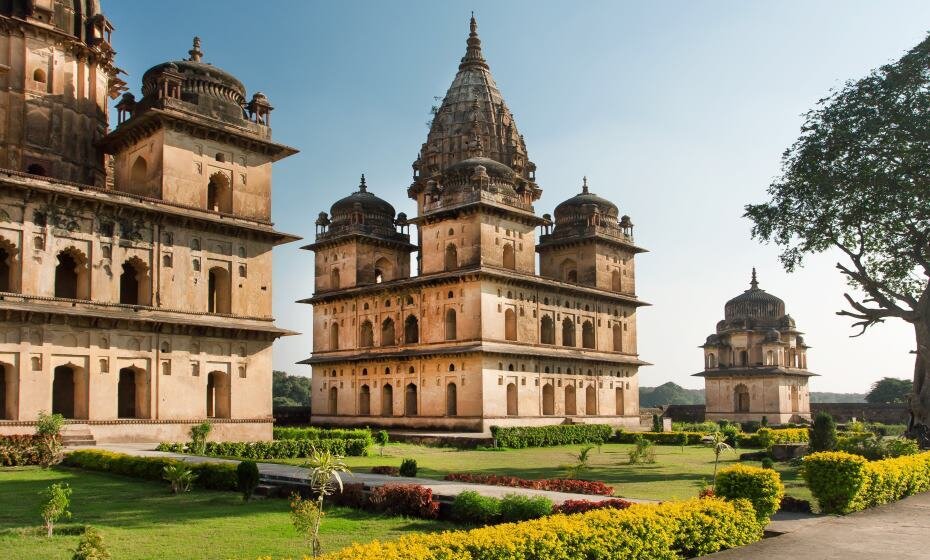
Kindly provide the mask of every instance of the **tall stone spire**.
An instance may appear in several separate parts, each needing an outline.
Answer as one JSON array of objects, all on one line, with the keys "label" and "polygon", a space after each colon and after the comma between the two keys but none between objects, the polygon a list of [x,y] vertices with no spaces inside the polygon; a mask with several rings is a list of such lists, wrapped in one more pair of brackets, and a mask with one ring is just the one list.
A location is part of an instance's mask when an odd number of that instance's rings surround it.
[{"label": "tall stone spire", "polygon": [[477,23],[473,11],[470,21],[470,33],[467,42],[467,48],[465,56],[461,60],[459,70],[474,66],[489,69],[486,61],[483,56],[481,49],[481,42],[477,32]]},{"label": "tall stone spire", "polygon": [[757,290],[758,288],[758,284],[756,270],[754,266],[752,269],[751,280],[750,284],[751,286],[751,290]]},{"label": "tall stone spire", "polygon": [[201,41],[200,37],[193,37],[193,45],[192,49],[188,51],[190,56],[190,61],[196,62],[200,62],[204,53],[201,49]]}]

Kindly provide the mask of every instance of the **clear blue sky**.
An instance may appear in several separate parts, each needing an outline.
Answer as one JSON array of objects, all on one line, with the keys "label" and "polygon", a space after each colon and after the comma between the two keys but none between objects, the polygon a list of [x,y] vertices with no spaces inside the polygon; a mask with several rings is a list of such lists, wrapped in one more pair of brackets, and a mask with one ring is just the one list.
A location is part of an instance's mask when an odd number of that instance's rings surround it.
[{"label": "clear blue sky", "polygon": [[[582,175],[587,175],[593,191],[614,201],[635,222],[637,242],[652,251],[637,257],[638,296],[654,305],[639,311],[640,357],[656,365],[641,370],[642,386],[671,381],[698,388],[701,380],[688,376],[702,368],[701,344],[722,317],[724,302],[748,287],[751,266],[758,267],[761,287],[784,299],[812,348],[808,366],[818,374],[813,391],[863,391],[880,376],[910,377],[913,370],[913,331],[901,322],[883,325],[855,340],[848,320],[834,315],[842,306],[845,283],[833,266],[835,254],[812,259],[803,271],[788,276],[779,266],[776,249],[750,240],[750,223],[741,217],[743,204],[761,201],[785,150],[798,135],[802,114],[835,87],[897,57],[924,38],[930,26],[930,1],[716,1],[616,2],[483,1],[457,2],[166,0],[154,2],[104,0],[104,9],[116,27],[114,45],[132,91],[138,95],[142,72],[157,63],[186,57],[194,34],[202,37],[206,60],[238,76],[250,92],[263,91],[275,107],[272,122],[275,140],[300,148],[301,153],[274,166],[274,219],[278,228],[312,239],[316,214],[355,188],[363,171],[371,190],[411,215],[415,206],[406,197],[412,163],[428,131],[425,125],[434,96],[444,95],[464,51],[469,11],[475,10],[486,58],[526,140],[544,195],[535,208],[540,215],[579,190]],[[294,244],[275,250],[274,302],[278,325],[307,333],[275,343],[275,368],[309,375],[309,367],[293,365],[310,354],[311,308],[292,302],[313,293],[313,256]]]}]

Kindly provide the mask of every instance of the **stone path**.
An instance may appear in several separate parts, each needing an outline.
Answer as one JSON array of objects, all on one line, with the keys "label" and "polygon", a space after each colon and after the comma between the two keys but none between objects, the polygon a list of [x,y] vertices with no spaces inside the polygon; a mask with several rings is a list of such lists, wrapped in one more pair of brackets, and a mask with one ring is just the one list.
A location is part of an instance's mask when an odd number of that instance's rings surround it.
[{"label": "stone path", "polygon": [[[362,483],[371,487],[381,486],[387,484],[418,484],[431,489],[436,497],[450,499],[463,491],[472,490],[486,496],[501,497],[507,494],[519,494],[529,496],[547,496],[555,505],[565,501],[582,499],[596,501],[608,499],[610,497],[477,484],[420,478],[396,477],[357,472],[343,476],[344,483]],[[155,451],[152,444],[101,444],[87,449],[99,449],[138,456],[169,457],[189,462],[239,463],[234,460]],[[298,483],[307,480],[307,469],[291,465],[272,463],[258,463],[259,471],[264,480]],[[655,501],[629,498],[623,498],[629,501],[646,503]]]},{"label": "stone path", "polygon": [[886,558],[898,560],[925,560],[930,558],[930,492],[906,498],[894,503],[845,516],[825,516],[818,522],[783,535],[767,539],[749,546],[721,552],[703,557],[714,560],[780,560],[793,559],[816,560],[872,560]]}]

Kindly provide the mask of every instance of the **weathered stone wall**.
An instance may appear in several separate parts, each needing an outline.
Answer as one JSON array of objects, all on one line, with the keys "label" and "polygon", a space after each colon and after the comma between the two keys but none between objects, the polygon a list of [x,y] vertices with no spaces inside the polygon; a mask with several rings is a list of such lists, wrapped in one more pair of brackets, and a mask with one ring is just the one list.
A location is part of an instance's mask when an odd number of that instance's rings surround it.
[{"label": "weathered stone wall", "polygon": [[[809,392],[807,378],[797,376],[771,375],[763,376],[708,377],[705,381],[706,419],[715,421],[723,419],[740,422],[758,420],[765,416],[770,423],[786,423],[810,418]],[[739,413],[736,401],[736,391],[738,386],[744,386],[748,389],[750,401],[748,411]],[[793,406],[791,395],[792,386],[797,388],[797,407]]]}]

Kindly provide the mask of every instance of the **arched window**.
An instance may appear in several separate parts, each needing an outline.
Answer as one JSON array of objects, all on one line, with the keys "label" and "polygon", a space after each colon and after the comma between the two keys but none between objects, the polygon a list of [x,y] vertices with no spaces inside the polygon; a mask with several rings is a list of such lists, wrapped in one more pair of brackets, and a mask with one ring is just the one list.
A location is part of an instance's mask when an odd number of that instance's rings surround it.
[{"label": "arched window", "polygon": [[208,313],[231,314],[231,301],[230,278],[228,270],[220,267],[214,267],[209,270],[208,289]]},{"label": "arched window", "polygon": [[359,342],[360,347],[373,347],[373,327],[370,321],[367,320],[362,323],[360,327]]},{"label": "arched window", "polygon": [[516,383],[510,382],[506,388],[507,416],[514,416],[518,415],[518,392]]},{"label": "arched window", "polygon": [[457,416],[457,387],[455,382],[448,382],[446,389],[446,416]]},{"label": "arched window", "polygon": [[81,253],[74,249],[66,249],[58,254],[57,258],[58,262],[55,274],[55,297],[78,299],[89,299],[89,286],[86,259]]},{"label": "arched window", "polygon": [[611,287],[612,291],[619,292],[621,291],[621,275],[619,271],[615,270],[611,274]]},{"label": "arched window", "polygon": [[543,415],[554,415],[554,388],[552,383],[546,383],[543,387]]},{"label": "arched window", "polygon": [[569,384],[565,386],[565,404],[564,406],[566,415],[577,415],[577,408],[576,391],[574,385]]},{"label": "arched window", "polygon": [[797,357],[796,350],[792,348],[792,349],[789,350],[789,360],[788,367],[795,368],[797,367]]},{"label": "arched window", "polygon": [[586,403],[585,414],[588,415],[596,415],[597,413],[596,391],[593,385],[589,385],[586,389],[585,394],[585,405]]},{"label": "arched window", "polygon": [[328,414],[334,416],[338,414],[338,388],[334,386],[329,388],[328,399]]},{"label": "arched window", "polygon": [[394,276],[393,273],[393,266],[389,260],[383,257],[375,261],[375,282],[379,283],[392,280]]},{"label": "arched window", "polygon": [[383,321],[381,328],[381,346],[391,346],[395,345],[395,327],[393,319],[388,318]]},{"label": "arched window", "polygon": [[740,366],[747,366],[748,364],[748,352],[745,350],[741,350],[739,353]]},{"label": "arched window", "polygon": [[750,411],[750,396],[748,388],[743,384],[738,384],[734,390],[734,411],[740,413],[745,413]]},{"label": "arched window", "polygon": [[509,243],[503,245],[503,255],[502,257],[503,267],[509,269],[514,270],[516,269],[515,258],[515,253],[513,245]]},{"label": "arched window", "polygon": [[766,360],[765,364],[768,365],[774,365],[774,353],[771,349],[766,352]]},{"label": "arched window", "polygon": [[575,346],[575,328],[574,321],[570,318],[566,317],[562,323],[562,345],[571,347]]},{"label": "arched window", "polygon": [[340,270],[337,268],[332,268],[330,275],[331,275],[330,282],[331,284],[330,289],[336,289],[340,288]]},{"label": "arched window", "polygon": [[458,264],[457,249],[455,245],[450,242],[446,247],[445,251],[444,262],[444,269],[448,271],[458,268]]},{"label": "arched window", "polygon": [[213,371],[208,374],[206,394],[206,412],[207,417],[220,418],[230,418],[230,379],[227,373],[219,371]]},{"label": "arched window", "polygon": [[145,264],[139,258],[132,258],[123,263],[122,268],[122,273],[120,277],[120,303],[132,305],[150,305],[148,278]]},{"label": "arched window", "polygon": [[457,337],[457,320],[456,311],[450,307],[446,312],[445,317],[445,340],[455,340]]},{"label": "arched window", "polygon": [[217,172],[210,176],[207,188],[207,209],[215,212],[232,213],[232,191],[229,179],[225,174]]},{"label": "arched window", "polygon": [[418,409],[417,386],[413,383],[409,383],[405,389],[405,416],[416,416],[418,413]]},{"label": "arched window", "polygon": [[137,187],[145,183],[147,176],[147,163],[144,157],[138,156],[135,160],[131,168],[130,175],[130,181],[133,187]]},{"label": "arched window", "polygon": [[119,371],[118,388],[118,418],[148,418],[149,400],[148,373],[134,368],[124,368]]},{"label": "arched window", "polygon": [[19,375],[12,365],[0,362],[0,419],[5,420],[18,420],[19,388]]},{"label": "arched window", "polygon": [[578,279],[577,272],[577,263],[572,259],[565,259],[561,265],[561,277],[564,282],[573,283],[577,283]]},{"label": "arched window", "polygon": [[717,366],[717,362],[716,357],[714,353],[709,353],[707,357],[707,366],[709,369],[712,368],[716,368]]},{"label": "arched window", "polygon": [[622,387],[617,387],[615,390],[615,414],[619,416],[624,415],[625,408],[624,395]]},{"label": "arched window", "polygon": [[612,326],[613,350],[616,352],[623,352],[622,335],[622,329],[619,323]]},{"label": "arched window", "polygon": [[387,383],[382,386],[381,416],[393,417],[393,388],[391,384]]},{"label": "arched window", "polygon": [[585,348],[591,349],[595,348],[595,333],[593,324],[591,321],[585,320],[582,326],[582,346]]},{"label": "arched window", "polygon": [[419,334],[418,319],[413,315],[409,315],[406,319],[404,325],[404,342],[407,344],[419,343]]},{"label": "arched window", "polygon": [[0,292],[9,292],[13,291],[14,282],[13,275],[13,269],[15,249],[11,244],[0,238]]},{"label": "arched window", "polygon": [[505,322],[505,339],[513,341],[517,340],[517,327],[516,312],[511,308],[507,308],[504,314]]},{"label": "arched window", "polygon": [[370,388],[367,384],[360,386],[359,397],[359,415],[370,415]]},{"label": "arched window", "polygon": [[338,322],[334,321],[333,322],[330,327],[330,333],[329,350],[339,350],[339,332],[340,328]]},{"label": "arched window", "polygon": [[554,321],[550,315],[544,315],[541,320],[540,336],[542,344],[555,344]]}]

